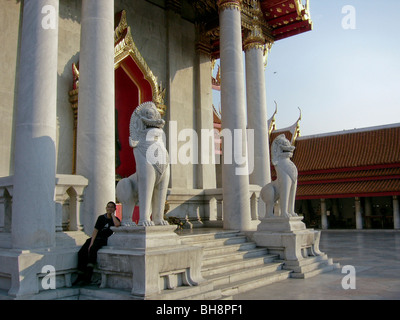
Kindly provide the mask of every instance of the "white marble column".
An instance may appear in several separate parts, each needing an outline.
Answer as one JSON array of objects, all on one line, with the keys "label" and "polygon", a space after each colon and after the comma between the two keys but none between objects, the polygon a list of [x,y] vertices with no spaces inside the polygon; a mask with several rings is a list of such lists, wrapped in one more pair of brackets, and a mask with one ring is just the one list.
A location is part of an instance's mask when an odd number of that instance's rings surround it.
[{"label": "white marble column", "polygon": [[356,197],[355,200],[355,206],[356,224],[356,229],[363,229],[363,224],[362,213],[361,202],[359,197]]},{"label": "white marble column", "polygon": [[[242,135],[237,135],[233,146],[225,143],[227,139],[226,140],[224,135],[223,150],[222,179],[223,195],[223,205],[224,219],[223,224],[225,229],[234,229],[245,230],[250,228],[250,211],[249,186],[249,179],[248,174],[243,174],[243,165],[240,165],[238,159],[243,157],[247,160],[247,139],[246,128],[244,72],[243,67],[240,1],[224,0],[219,0],[220,44],[221,78],[221,96],[222,130],[228,131],[234,138],[234,129]],[[227,148],[232,148],[232,152],[230,155]],[[244,166],[248,165],[245,160]]]},{"label": "white marble column", "polygon": [[394,229],[400,229],[400,212],[398,196],[393,196],[393,217]]},{"label": "white marble column", "polygon": [[321,199],[321,228],[324,229],[328,229],[328,223],[327,214],[326,205],[326,201],[325,199]]},{"label": "white marble column", "polygon": [[[264,41],[260,28],[254,27],[254,30],[250,32],[245,41],[245,56],[247,100],[247,128],[254,131],[254,154],[249,154],[249,161],[250,167],[253,166],[253,170],[249,177],[249,183],[263,187],[271,181],[270,165],[269,142],[267,118],[267,109],[263,54],[264,48]],[[260,201],[259,214],[262,218],[265,214],[265,205],[263,201]]]},{"label": "white marble column", "polygon": [[85,191],[82,222],[86,233],[92,232],[97,216],[105,212],[106,202],[115,200],[115,128],[114,116],[115,111],[114,102],[114,0],[82,0],[81,34],[81,48],[79,60],[80,68],[80,78],[77,139],[77,174],[84,176],[89,180],[88,186]]},{"label": "white marble column", "polygon": [[55,243],[55,204],[54,200],[56,165],[56,119],[57,85],[58,35],[58,20],[59,0],[24,0],[23,5],[23,15],[19,64],[17,103],[17,110],[15,128],[15,148],[14,191],[12,213],[12,247],[19,248],[52,247]]}]

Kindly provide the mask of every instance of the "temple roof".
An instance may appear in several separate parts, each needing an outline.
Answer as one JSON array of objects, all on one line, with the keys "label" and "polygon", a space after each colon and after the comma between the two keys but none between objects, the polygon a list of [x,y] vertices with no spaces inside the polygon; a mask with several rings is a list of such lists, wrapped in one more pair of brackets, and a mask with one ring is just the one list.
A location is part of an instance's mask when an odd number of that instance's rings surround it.
[{"label": "temple roof", "polygon": [[304,5],[302,0],[261,0],[261,7],[266,21],[272,30],[272,36],[274,37],[275,41],[283,39],[305,32],[312,30],[312,23],[309,11],[309,1],[307,0]]},{"label": "temple roof", "polygon": [[297,166],[299,173],[298,182],[297,199],[330,198],[370,196],[400,195],[400,123],[397,124],[331,133],[325,135],[307,136],[298,138],[295,144],[296,148],[292,160]]},{"label": "temple roof", "polygon": [[320,173],[367,167],[388,166],[400,166],[400,123],[393,125],[367,128],[359,130],[352,130],[322,135],[299,137],[296,142],[296,150],[293,157],[299,171],[306,172],[316,172]]},{"label": "temple roof", "polygon": [[[242,17],[242,26],[243,34],[253,28],[255,19],[259,21],[265,41],[270,43],[312,30],[312,23],[309,11],[309,0],[240,0],[242,5],[241,15]],[[219,20],[217,0],[186,0],[192,7],[194,11],[194,21],[199,26],[202,36],[203,42],[209,42],[212,58],[219,58]],[[183,11],[183,5],[180,9],[176,6],[172,6],[172,9]],[[188,18],[191,15],[187,14]]]},{"label": "temple roof", "polygon": [[377,196],[387,196],[400,195],[400,179],[398,176],[396,179],[380,180],[359,181],[323,184],[303,185],[299,184],[296,195],[296,200],[313,199],[342,198]]}]

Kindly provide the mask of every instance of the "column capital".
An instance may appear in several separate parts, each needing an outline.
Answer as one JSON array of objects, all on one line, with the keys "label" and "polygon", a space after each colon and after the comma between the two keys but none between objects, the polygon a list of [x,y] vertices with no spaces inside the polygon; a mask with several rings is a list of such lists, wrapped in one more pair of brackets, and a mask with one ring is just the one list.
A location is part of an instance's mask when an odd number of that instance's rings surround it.
[{"label": "column capital", "polygon": [[254,48],[264,50],[264,45],[265,47],[266,40],[264,36],[260,25],[256,24],[252,26],[252,27],[247,33],[247,34],[244,40],[244,51]]},{"label": "column capital", "polygon": [[220,11],[222,11],[226,9],[233,9],[241,11],[241,1],[239,0],[218,0],[217,3],[217,5]]}]

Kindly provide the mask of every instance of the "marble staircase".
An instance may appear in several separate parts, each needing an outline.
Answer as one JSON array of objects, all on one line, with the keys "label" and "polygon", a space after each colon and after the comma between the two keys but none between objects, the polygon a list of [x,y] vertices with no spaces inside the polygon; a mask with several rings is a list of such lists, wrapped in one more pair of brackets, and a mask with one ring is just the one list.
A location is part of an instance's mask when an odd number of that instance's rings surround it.
[{"label": "marble staircase", "polygon": [[[227,299],[233,295],[289,278],[292,270],[283,270],[283,261],[279,260],[279,256],[270,254],[266,248],[258,248],[254,242],[248,241],[247,237],[236,231],[219,231],[214,233],[194,235],[182,236],[182,243],[190,245],[203,247],[204,252],[202,268],[202,275],[206,282],[213,282],[213,289],[212,293],[215,298]],[[204,294],[200,294],[186,297],[185,299],[207,299],[210,295],[210,291]]]},{"label": "marble staircase", "polygon": [[298,262],[294,263],[286,262],[282,269],[292,270],[291,278],[300,279],[306,279],[317,275],[322,273],[327,272],[340,268],[340,263],[334,263],[332,259],[325,254],[319,255],[321,256],[308,257],[303,260],[299,263]]},{"label": "marble staircase", "polygon": [[[308,257],[300,263],[291,263],[287,261],[280,260],[278,254],[270,254],[267,248],[257,247],[255,242],[249,241],[247,237],[238,231],[208,230],[206,231],[189,232],[180,234],[182,245],[199,246],[203,248],[203,259],[201,272],[205,281],[197,286],[180,286],[173,290],[164,290],[159,294],[151,297],[155,300],[199,300],[230,299],[234,295],[290,278],[308,278],[315,275],[332,270],[338,266],[324,255],[313,257]],[[128,291],[105,288],[101,289],[96,286],[89,286],[80,289],[79,299],[83,300],[98,299],[109,299],[132,300],[136,299]]]},{"label": "marble staircase", "polygon": [[[198,300],[231,299],[233,295],[289,278],[292,271],[283,269],[284,262],[276,254],[269,254],[267,249],[256,247],[256,243],[248,241],[247,237],[238,231],[225,231],[220,230],[203,233],[181,235],[182,244],[203,247],[204,253],[202,267],[202,275],[205,281],[197,286],[182,286],[172,290],[165,290],[151,298],[155,300]],[[111,289],[101,289],[94,285],[80,288],[79,300],[104,299],[117,299],[126,300],[135,299],[128,291]]]}]

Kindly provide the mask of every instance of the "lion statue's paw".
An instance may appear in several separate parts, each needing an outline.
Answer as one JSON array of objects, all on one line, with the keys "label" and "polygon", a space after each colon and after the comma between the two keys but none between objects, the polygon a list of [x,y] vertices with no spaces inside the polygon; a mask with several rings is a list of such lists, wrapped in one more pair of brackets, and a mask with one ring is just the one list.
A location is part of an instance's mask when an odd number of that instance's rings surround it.
[{"label": "lion statue's paw", "polygon": [[139,221],[139,224],[137,225],[142,226],[154,226],[154,223],[150,220],[146,220],[142,221]]},{"label": "lion statue's paw", "polygon": [[133,226],[137,226],[135,222],[131,221],[124,221],[120,224],[123,226],[129,226],[127,227]]},{"label": "lion statue's paw", "polygon": [[155,221],[155,224],[158,225],[169,225],[169,224],[166,220],[162,219],[160,220]]}]

